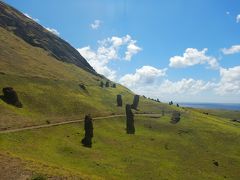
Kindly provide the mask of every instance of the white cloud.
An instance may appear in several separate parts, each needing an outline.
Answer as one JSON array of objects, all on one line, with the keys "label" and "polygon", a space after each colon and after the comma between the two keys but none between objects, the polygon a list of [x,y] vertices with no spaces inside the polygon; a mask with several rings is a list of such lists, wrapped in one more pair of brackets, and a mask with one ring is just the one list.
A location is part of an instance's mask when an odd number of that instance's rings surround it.
[{"label": "white cloud", "polygon": [[36,22],[40,22],[39,19],[31,17],[29,14],[25,13],[24,14],[25,16],[35,21]]},{"label": "white cloud", "polygon": [[144,66],[141,68],[136,70],[135,74],[128,74],[122,77],[119,81],[121,84],[129,88],[136,93],[139,94],[154,98],[159,98],[167,101],[171,100],[186,101],[191,101],[191,96],[193,99],[198,96],[202,93],[206,93],[206,92],[210,91],[216,87],[216,84],[212,82],[206,82],[202,80],[197,80],[190,78],[184,78],[180,80],[176,81],[172,81],[164,78],[166,74],[166,69],[157,69],[153,67],[149,66]]},{"label": "white cloud", "polygon": [[220,68],[220,75],[221,79],[219,83],[218,84],[218,88],[217,86],[216,91],[217,93],[222,95],[227,94],[240,94],[240,66],[235,66],[235,67],[227,69],[223,68]]},{"label": "white cloud", "polygon": [[219,67],[219,65],[217,59],[213,57],[205,55],[208,49],[206,48],[205,48],[201,51],[196,50],[198,49],[192,48],[187,48],[184,53],[183,56],[175,56],[170,58],[170,62],[169,66],[171,67],[178,68],[182,68],[190,66],[193,66],[199,64],[203,64],[207,63],[208,64],[210,68],[214,69],[218,69]]},{"label": "white cloud", "polygon": [[238,53],[240,53],[240,45],[234,45],[229,48],[223,48],[222,51],[225,55],[233,54]]},{"label": "white cloud", "polygon": [[236,17],[236,22],[239,23],[240,23],[240,15],[239,13]]},{"label": "white cloud", "polygon": [[147,85],[153,85],[159,77],[162,77],[166,75],[166,73],[167,69],[158,69],[154,67],[150,66],[144,66],[139,69],[138,68],[134,74],[127,74],[120,78],[119,82],[124,85],[130,88],[139,88],[139,86],[143,86],[144,87]]},{"label": "white cloud", "polygon": [[228,11],[226,11],[226,15],[230,15],[230,12]]},{"label": "white cloud", "polygon": [[109,62],[109,58],[112,58],[116,55],[114,55],[110,52],[102,49],[102,48],[98,50],[100,51],[95,52],[88,46],[89,47],[85,47],[77,49],[83,57],[85,57],[90,64],[99,74],[103,74],[104,75],[111,80],[115,80],[116,78],[116,71],[110,69],[107,65]]},{"label": "white cloud", "polygon": [[100,26],[102,23],[100,20],[93,20],[95,21],[91,24],[90,25],[91,28],[95,30],[97,30]]},{"label": "white cloud", "polygon": [[140,47],[136,46],[136,41],[132,40],[131,40],[127,47],[127,51],[125,53],[125,59],[127,60],[131,60],[132,56],[136,54],[142,50]]},{"label": "white cloud", "polygon": [[[110,61],[117,60],[121,60],[121,59],[130,61],[133,55],[137,54],[140,50],[142,48],[139,48],[136,44],[136,40],[133,40],[131,36],[127,35],[123,37],[118,37],[114,36],[110,38],[107,38],[101,41],[98,41],[98,47],[96,51],[95,51],[88,46],[87,47],[79,48],[77,49],[83,57],[87,58],[86,59],[95,70],[99,73],[104,75],[108,78],[112,80],[116,80],[116,71],[112,70],[108,65]],[[126,49],[126,51],[123,56],[122,54],[121,56],[120,50],[123,50]],[[128,54],[128,56],[126,59],[126,54]]]},{"label": "white cloud", "polygon": [[166,80],[161,83],[159,87],[159,91],[164,94],[189,94],[194,95],[206,90],[208,90],[214,86],[215,86],[215,84],[210,82],[206,82],[202,80],[195,80],[191,78],[187,79],[183,78],[183,79],[174,82],[169,80]]},{"label": "white cloud", "polygon": [[46,27],[47,30],[52,33],[58,36],[61,34],[55,29],[53,28],[50,28]]}]

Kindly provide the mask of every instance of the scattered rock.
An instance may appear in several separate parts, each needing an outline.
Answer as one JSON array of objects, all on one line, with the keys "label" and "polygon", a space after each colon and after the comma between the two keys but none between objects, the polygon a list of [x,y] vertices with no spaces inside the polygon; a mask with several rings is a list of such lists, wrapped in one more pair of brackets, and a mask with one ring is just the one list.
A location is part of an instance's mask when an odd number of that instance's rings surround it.
[{"label": "scattered rock", "polygon": [[86,90],[86,88],[84,84],[82,83],[78,85],[80,86],[79,87],[84,90]]},{"label": "scattered rock", "polygon": [[3,93],[3,97],[1,97],[3,101],[4,101],[9,104],[13,105],[19,108],[22,108],[23,107],[21,102],[20,102],[17,94],[15,90],[11,87],[6,87],[2,89]]},{"label": "scattered rock", "polygon": [[240,119],[233,119],[230,121],[240,123]]},{"label": "scattered rock", "polygon": [[216,166],[219,166],[219,163],[217,161],[213,160],[213,164]]}]

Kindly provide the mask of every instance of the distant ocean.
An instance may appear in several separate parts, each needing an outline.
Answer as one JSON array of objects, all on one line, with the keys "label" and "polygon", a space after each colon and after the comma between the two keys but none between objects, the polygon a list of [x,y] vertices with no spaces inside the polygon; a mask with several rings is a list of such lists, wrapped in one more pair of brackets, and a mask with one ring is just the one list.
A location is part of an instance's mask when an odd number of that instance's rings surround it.
[{"label": "distant ocean", "polygon": [[222,103],[178,103],[180,106],[185,107],[199,108],[206,109],[219,109],[234,110],[239,110],[240,112],[240,104],[223,103]]}]

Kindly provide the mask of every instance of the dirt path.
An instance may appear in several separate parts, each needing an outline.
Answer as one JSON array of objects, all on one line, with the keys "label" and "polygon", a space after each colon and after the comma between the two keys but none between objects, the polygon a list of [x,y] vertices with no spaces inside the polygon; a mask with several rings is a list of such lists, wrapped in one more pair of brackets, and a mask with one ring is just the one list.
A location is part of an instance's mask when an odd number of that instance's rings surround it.
[{"label": "dirt path", "polygon": [[[67,121],[55,123],[47,124],[40,125],[27,127],[14,129],[5,130],[1,130],[0,133],[0,134],[16,132],[28,130],[30,130],[44,128],[56,126],[62,125],[75,123],[82,122],[85,120],[83,119],[75,119],[73,120]],[[93,118],[93,120],[107,119],[111,118],[120,117],[125,117],[125,115],[110,115],[112,116],[98,117]],[[155,116],[157,117],[162,115],[158,114],[135,114],[135,116],[144,116],[148,117]]]}]

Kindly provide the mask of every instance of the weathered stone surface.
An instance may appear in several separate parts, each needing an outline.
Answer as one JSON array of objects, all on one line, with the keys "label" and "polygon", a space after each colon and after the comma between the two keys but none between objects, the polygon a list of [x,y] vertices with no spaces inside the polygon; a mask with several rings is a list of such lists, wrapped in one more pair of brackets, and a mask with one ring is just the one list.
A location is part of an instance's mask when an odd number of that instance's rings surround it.
[{"label": "weathered stone surface", "polygon": [[171,119],[171,123],[174,124],[178,123],[180,120],[180,116],[181,116],[180,112],[176,111],[173,111]]},{"label": "weathered stone surface", "polygon": [[121,95],[117,95],[117,106],[122,107],[122,96]]},{"label": "weathered stone surface", "polygon": [[22,108],[22,104],[19,100],[18,96],[15,90],[11,87],[6,87],[2,89],[3,93],[3,95],[2,100],[9,104],[13,105],[19,108]]},{"label": "weathered stone surface", "polygon": [[88,147],[92,147],[93,130],[93,124],[92,120],[91,115],[86,115],[85,118],[84,123],[85,137],[83,138],[81,142],[82,142],[83,146]]},{"label": "weathered stone surface", "polygon": [[139,102],[139,95],[135,95],[134,97],[132,107],[131,105],[132,109],[133,109],[137,110]]},{"label": "weathered stone surface", "polygon": [[126,106],[126,119],[127,117],[126,121],[127,119],[126,124],[126,128],[127,134],[135,134],[134,119],[134,114],[132,113],[131,106],[132,105],[128,104]]}]

